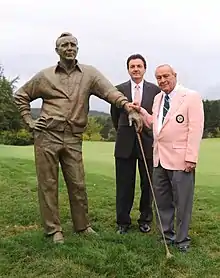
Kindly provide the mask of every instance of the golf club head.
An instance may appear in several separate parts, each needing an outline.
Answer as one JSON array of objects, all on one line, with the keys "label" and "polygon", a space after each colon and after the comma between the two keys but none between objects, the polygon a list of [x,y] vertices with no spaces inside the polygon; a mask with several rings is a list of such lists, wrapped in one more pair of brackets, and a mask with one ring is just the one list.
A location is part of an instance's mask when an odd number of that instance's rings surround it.
[{"label": "golf club head", "polygon": [[166,259],[170,260],[171,259],[175,257],[169,252],[167,252],[166,257]]}]

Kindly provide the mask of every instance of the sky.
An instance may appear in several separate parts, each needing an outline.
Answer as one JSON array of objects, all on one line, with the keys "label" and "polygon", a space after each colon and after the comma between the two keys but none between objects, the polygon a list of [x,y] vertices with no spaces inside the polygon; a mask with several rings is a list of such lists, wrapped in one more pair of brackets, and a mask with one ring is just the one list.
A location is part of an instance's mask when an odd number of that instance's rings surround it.
[{"label": "sky", "polygon": [[[68,0],[55,2],[51,0],[0,0],[0,32],[1,36],[0,51],[0,63],[4,68],[5,75],[10,79],[19,76],[18,87],[22,86],[25,82],[42,69],[56,64],[59,58],[54,50],[56,38],[63,32],[68,31],[78,38],[79,44],[79,52],[77,57],[80,63],[93,65],[99,70],[115,85],[127,81],[129,78],[126,67],[126,60],[131,54],[138,53],[142,54],[147,60],[147,70],[145,79],[156,84],[154,72],[157,65],[167,63],[173,66],[178,75],[178,81],[185,86],[200,92],[203,98],[214,99],[220,99],[220,76],[219,72],[220,56],[220,21],[218,1],[214,0],[207,1],[203,0],[119,0]],[[90,109],[109,112],[109,104],[93,96],[90,102]],[[40,100],[32,102],[33,107],[41,106]]]}]

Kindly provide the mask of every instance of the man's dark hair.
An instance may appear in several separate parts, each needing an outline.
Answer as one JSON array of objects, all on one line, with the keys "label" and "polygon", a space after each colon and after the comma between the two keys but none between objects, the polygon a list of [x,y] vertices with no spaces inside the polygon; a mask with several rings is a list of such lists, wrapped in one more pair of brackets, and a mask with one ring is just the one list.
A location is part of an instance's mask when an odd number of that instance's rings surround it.
[{"label": "man's dark hair", "polygon": [[146,69],[146,67],[147,67],[145,58],[140,54],[135,54],[131,55],[129,58],[128,56],[127,63],[127,69],[129,69],[129,63],[131,60],[140,59],[142,60],[144,64],[144,68]]}]

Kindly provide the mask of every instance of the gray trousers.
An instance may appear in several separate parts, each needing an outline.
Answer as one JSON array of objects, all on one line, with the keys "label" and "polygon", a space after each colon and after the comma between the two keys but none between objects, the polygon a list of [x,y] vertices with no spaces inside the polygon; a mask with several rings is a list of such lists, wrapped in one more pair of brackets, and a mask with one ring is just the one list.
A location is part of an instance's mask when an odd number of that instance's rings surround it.
[{"label": "gray trousers", "polygon": [[[188,173],[183,171],[173,171],[164,169],[160,164],[159,166],[154,168],[153,173],[153,183],[155,195],[157,202],[158,207],[163,229],[166,239],[170,240],[175,241],[176,244],[183,245],[189,244],[190,239],[188,235],[188,232],[191,219],[193,203],[193,199],[195,182],[195,172],[193,171]],[[175,212],[176,214],[176,234],[174,228],[174,222]]]}]

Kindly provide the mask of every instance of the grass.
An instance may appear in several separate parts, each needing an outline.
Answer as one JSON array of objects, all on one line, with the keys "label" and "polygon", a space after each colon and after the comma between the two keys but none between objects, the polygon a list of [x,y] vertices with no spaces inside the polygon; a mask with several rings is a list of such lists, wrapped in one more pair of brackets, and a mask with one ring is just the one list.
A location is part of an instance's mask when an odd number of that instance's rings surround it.
[{"label": "grass", "polygon": [[220,188],[219,184],[220,176],[219,165],[220,139],[209,139],[202,142],[200,159],[197,171],[193,216],[190,232],[192,239],[192,248],[188,254],[181,254],[172,247],[171,252],[175,256],[173,260],[166,262],[164,246],[159,242],[159,236],[154,224],[151,234],[145,235],[138,232],[136,220],[138,216],[139,185],[137,185],[135,202],[132,212],[133,226],[131,232],[125,236],[115,234],[115,186],[113,149],[115,144],[109,143],[84,142],[84,156],[89,204],[89,210],[90,218],[94,228],[100,236],[81,237],[73,234],[66,188],[61,175],[59,194],[61,219],[65,234],[65,244],[61,246],[55,246],[47,239],[43,235],[39,214],[36,185],[35,167],[33,157],[33,147],[20,147],[0,146],[0,277],[34,278],[71,277],[83,278],[88,277],[126,277],[159,277],[163,278],[172,277],[178,278],[187,277],[220,277]]}]

